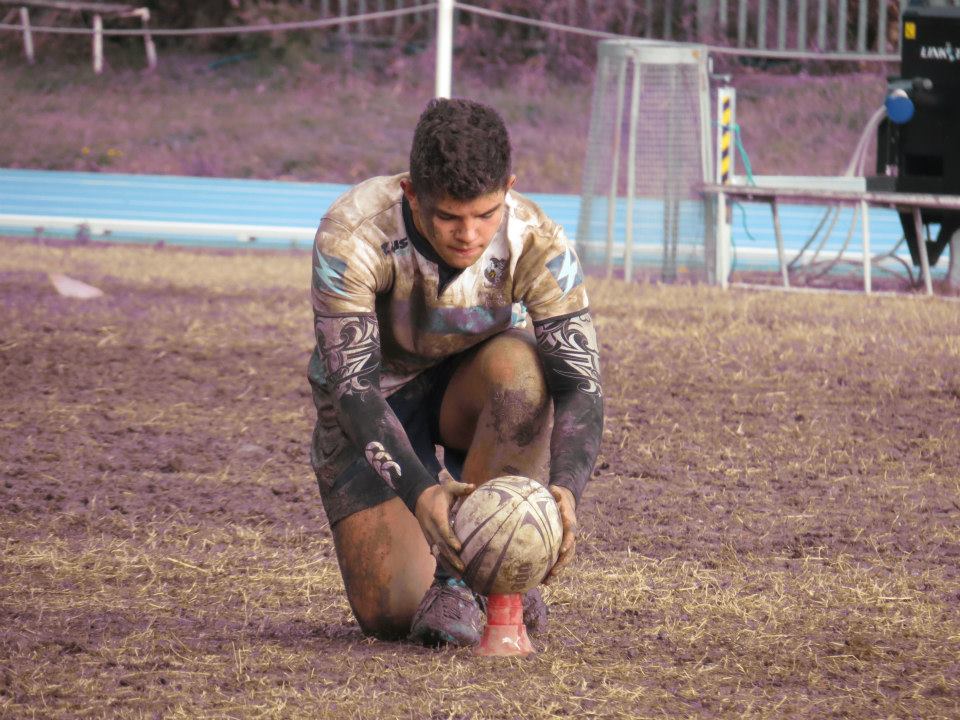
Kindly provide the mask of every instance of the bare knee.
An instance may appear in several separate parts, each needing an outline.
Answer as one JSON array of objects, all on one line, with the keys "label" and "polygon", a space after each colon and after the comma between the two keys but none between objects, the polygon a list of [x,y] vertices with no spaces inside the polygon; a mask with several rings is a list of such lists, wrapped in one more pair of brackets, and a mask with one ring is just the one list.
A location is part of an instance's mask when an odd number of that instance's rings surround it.
[{"label": "bare knee", "polygon": [[513,393],[521,392],[536,405],[542,405],[547,401],[548,395],[543,369],[533,338],[525,333],[515,331],[506,333],[489,342],[478,359],[483,379],[492,391],[500,390]]},{"label": "bare knee", "polygon": [[365,635],[387,640],[401,639],[407,636],[414,615],[424,594],[429,586],[433,576],[432,567],[412,568],[406,572],[401,564],[397,569],[378,573],[364,572],[351,572],[350,564],[341,563],[341,569],[349,603],[354,616]]},{"label": "bare knee", "polygon": [[392,607],[387,599],[386,604],[377,603],[373,608],[363,603],[351,603],[351,608],[361,630],[365,635],[384,640],[399,640],[405,638],[409,632],[416,605],[404,607]]},{"label": "bare knee", "polygon": [[487,404],[501,439],[511,441],[522,447],[534,442],[541,434],[544,423],[548,421],[551,406],[542,366],[532,338],[525,335],[513,334],[507,336],[482,359],[483,371],[488,387]]}]

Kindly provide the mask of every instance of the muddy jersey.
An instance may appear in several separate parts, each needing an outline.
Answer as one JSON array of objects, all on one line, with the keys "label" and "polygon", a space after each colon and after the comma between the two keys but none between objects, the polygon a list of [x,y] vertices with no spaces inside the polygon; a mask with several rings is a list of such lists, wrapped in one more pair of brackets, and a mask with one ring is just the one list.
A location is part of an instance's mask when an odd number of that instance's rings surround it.
[{"label": "muddy jersey", "polygon": [[[513,191],[507,192],[501,225],[479,260],[461,272],[447,266],[417,229],[399,183],[406,175],[373,178],[358,185],[337,200],[325,214],[315,237],[311,302],[316,316],[376,315],[380,335],[381,359],[380,389],[387,396],[424,370],[523,321],[527,312],[534,322],[580,313],[587,308],[588,300],[577,255],[560,226],[548,218],[535,203]],[[324,382],[318,348],[311,366],[311,379],[316,387]]]}]

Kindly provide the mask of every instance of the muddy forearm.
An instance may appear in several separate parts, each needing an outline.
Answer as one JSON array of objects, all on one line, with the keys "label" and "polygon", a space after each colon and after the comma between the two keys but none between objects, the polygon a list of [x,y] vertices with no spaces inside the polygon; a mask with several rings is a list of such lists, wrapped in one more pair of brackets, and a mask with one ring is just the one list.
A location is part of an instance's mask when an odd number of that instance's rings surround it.
[{"label": "muddy forearm", "polygon": [[599,451],[603,426],[603,401],[596,336],[589,314],[585,311],[573,316],[538,322],[534,324],[540,354],[544,364],[546,380],[554,401],[554,424],[551,440],[550,483],[565,487],[571,491],[578,502],[591,473]]},{"label": "muddy forearm", "polygon": [[412,511],[421,493],[436,482],[417,457],[402,427],[382,394],[379,384],[381,358],[378,326],[374,315],[332,316],[316,315],[315,322],[317,339],[326,372],[327,383],[337,401],[339,423],[348,437],[364,454],[371,467],[398,495]]}]

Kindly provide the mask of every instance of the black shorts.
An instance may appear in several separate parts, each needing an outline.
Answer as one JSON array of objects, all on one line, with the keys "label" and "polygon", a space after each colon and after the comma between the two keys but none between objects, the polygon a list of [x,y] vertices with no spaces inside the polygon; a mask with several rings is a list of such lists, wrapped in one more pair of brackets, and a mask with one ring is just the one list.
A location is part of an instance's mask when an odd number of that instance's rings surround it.
[{"label": "black shorts", "polygon": [[[373,507],[398,496],[371,467],[360,450],[344,436],[338,425],[331,427],[336,418],[320,415],[315,429],[311,458],[316,475],[324,508],[331,527],[344,518],[359,511]],[[439,418],[442,401],[449,383],[463,356],[457,355],[446,359],[436,366],[425,371],[387,398],[387,402],[401,423],[416,454],[427,470],[437,479],[441,468],[436,449],[440,444]],[[443,465],[456,479],[460,478],[465,454],[460,451],[443,447]],[[319,453],[318,448],[325,445],[329,447],[332,442],[339,446],[333,453]],[[328,459],[322,462],[317,459],[325,454]]]}]

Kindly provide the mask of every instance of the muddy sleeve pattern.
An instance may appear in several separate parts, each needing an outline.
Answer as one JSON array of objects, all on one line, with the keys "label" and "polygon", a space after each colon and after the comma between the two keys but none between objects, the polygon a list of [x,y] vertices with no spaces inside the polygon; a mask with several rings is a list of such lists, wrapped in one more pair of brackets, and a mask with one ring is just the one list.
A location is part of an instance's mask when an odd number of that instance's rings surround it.
[{"label": "muddy sleeve pattern", "polygon": [[598,348],[595,331],[589,313],[585,310],[568,316],[535,322],[534,327],[540,355],[544,365],[546,381],[554,402],[554,423],[551,440],[550,483],[565,487],[572,492],[578,503],[591,473],[599,451],[603,426],[603,403]]},{"label": "muddy sleeve pattern", "polygon": [[436,482],[417,457],[402,427],[380,390],[380,371],[381,357],[379,333],[376,316],[372,314],[337,316],[315,315],[316,336],[326,375],[326,383],[335,399],[339,422],[346,435],[363,454],[370,466],[398,495],[412,512],[421,493]]}]

